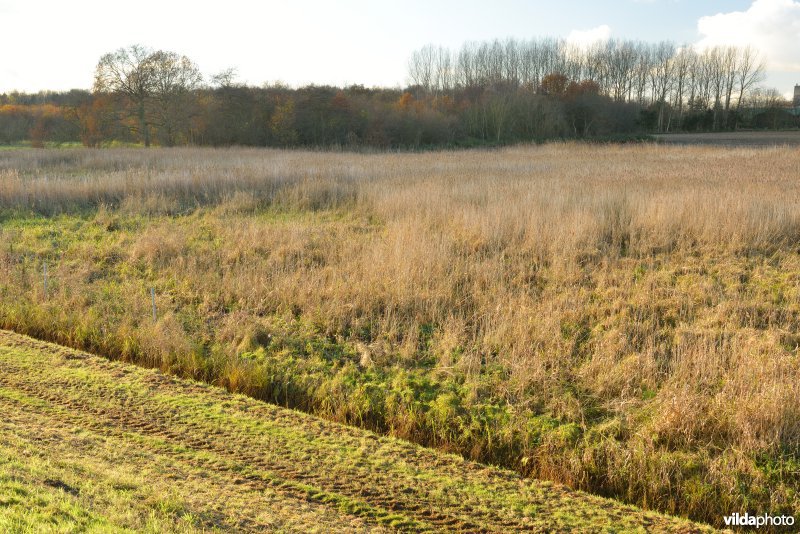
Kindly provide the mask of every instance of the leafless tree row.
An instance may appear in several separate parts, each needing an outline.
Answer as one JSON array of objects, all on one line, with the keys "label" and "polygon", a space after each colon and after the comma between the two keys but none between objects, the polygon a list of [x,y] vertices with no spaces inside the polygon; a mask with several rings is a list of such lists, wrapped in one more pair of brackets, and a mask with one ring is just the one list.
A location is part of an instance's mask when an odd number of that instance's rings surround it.
[{"label": "leafless tree row", "polygon": [[633,41],[611,40],[584,47],[573,45],[562,39],[543,38],[524,41],[513,39],[465,43],[457,52],[430,44],[412,53],[408,67],[409,81],[431,93],[445,93],[460,89],[487,87],[512,89],[523,88],[535,92],[541,92],[543,78],[552,74],[560,74],[575,82],[591,80],[599,86],[601,93],[618,102],[636,102],[644,106],[655,106],[658,110],[659,129],[668,129],[667,120],[679,120],[686,111],[713,110],[715,124],[726,124],[730,110],[742,106],[751,90],[764,78],[764,63],[754,48],[718,47],[698,51],[689,46],[678,46],[671,42],[647,43]]}]

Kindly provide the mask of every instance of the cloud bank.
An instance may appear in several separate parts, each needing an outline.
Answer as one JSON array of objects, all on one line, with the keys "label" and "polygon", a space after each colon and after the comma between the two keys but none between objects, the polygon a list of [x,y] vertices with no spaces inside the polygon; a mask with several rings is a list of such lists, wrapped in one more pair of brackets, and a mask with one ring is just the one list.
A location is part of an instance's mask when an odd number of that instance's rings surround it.
[{"label": "cloud bank", "polygon": [[591,45],[599,41],[605,41],[609,39],[611,35],[611,28],[606,24],[587,30],[572,30],[567,37],[567,41],[571,44],[583,47]]},{"label": "cloud bank", "polygon": [[721,45],[752,46],[760,51],[767,60],[769,70],[800,72],[800,1],[786,0],[755,0],[746,11],[736,11],[699,18],[698,29],[702,39],[695,45],[699,49]]}]

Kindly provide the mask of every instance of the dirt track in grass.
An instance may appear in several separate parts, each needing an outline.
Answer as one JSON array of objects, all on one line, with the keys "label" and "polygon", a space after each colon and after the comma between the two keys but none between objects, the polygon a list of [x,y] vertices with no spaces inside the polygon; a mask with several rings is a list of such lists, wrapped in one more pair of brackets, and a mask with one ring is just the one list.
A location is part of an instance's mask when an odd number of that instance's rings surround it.
[{"label": "dirt track in grass", "polygon": [[212,387],[0,331],[0,530],[109,531],[265,531],[448,531],[481,532],[542,531],[656,531],[701,532],[707,528],[538,481],[525,480],[512,473],[259,402]]}]

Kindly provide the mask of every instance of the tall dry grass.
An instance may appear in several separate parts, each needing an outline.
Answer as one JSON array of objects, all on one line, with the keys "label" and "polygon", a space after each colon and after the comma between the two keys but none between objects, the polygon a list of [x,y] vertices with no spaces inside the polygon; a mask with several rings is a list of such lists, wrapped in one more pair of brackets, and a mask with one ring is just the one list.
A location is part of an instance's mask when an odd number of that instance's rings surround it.
[{"label": "tall dry grass", "polygon": [[366,154],[298,152],[250,149],[110,150],[11,151],[0,155],[0,208],[21,208],[49,214],[100,206],[146,208],[150,205],[172,213],[207,205],[255,199],[261,207],[272,204],[299,209],[318,209],[357,204],[390,221],[405,219],[459,227],[457,233],[480,240],[483,245],[501,247],[510,243],[526,245],[546,255],[604,251],[611,247],[634,253],[668,250],[680,245],[695,244],[762,250],[797,238],[797,158],[796,149],[707,149],[695,147],[621,146],[594,147],[575,144],[554,144],[543,147],[484,151],[411,154]]},{"label": "tall dry grass", "polygon": [[[800,439],[800,151],[788,148],[751,149],[553,144],[486,151],[404,154],[355,154],[236,149],[30,151],[0,153],[0,202],[7,224],[0,241],[6,263],[2,320],[5,325],[79,345],[97,337],[96,346],[153,365],[176,369],[257,395],[282,381],[241,356],[265,347],[285,323],[307,324],[315,336],[353,352],[357,373],[421,370],[433,379],[459,385],[456,401],[443,393],[425,406],[427,420],[402,402],[365,408],[350,401],[334,378],[296,394],[295,404],[337,419],[365,425],[659,509],[719,522],[722,511],[786,510],[798,507]],[[47,302],[38,301],[18,259],[24,252],[50,258],[55,290]],[[11,224],[31,212],[44,215],[71,214],[47,234]],[[456,428],[451,421],[492,403],[504,416]],[[151,325],[143,287],[158,286],[160,320]],[[558,422],[554,431],[529,430],[542,414]],[[208,371],[209,350],[221,359]]]}]

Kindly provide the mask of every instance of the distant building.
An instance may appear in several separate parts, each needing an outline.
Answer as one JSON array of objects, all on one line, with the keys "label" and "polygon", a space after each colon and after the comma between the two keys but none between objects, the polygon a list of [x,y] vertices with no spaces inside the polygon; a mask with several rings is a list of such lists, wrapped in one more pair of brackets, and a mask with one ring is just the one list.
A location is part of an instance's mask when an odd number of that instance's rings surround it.
[{"label": "distant building", "polygon": [[793,107],[798,108],[800,108],[800,85],[795,85],[794,90]]}]

